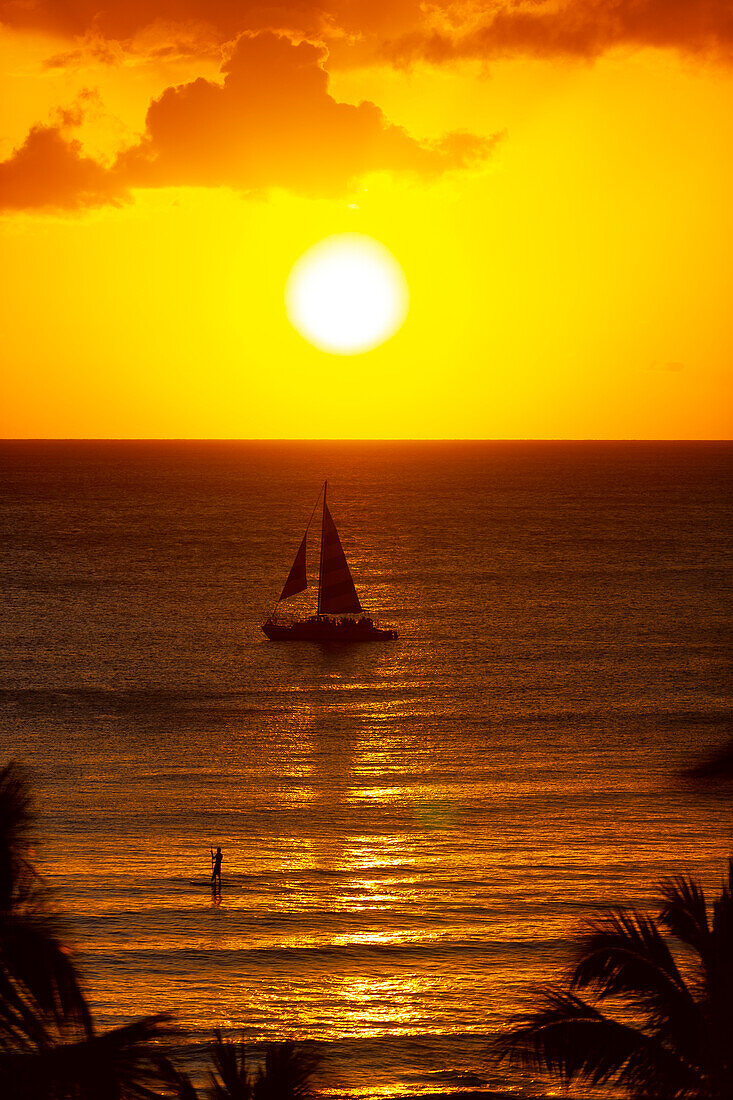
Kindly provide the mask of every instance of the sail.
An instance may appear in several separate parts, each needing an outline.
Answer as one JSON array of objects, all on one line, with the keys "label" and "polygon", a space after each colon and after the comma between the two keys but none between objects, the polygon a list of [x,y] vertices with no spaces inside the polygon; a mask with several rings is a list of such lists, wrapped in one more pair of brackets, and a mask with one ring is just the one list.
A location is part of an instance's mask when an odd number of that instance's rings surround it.
[{"label": "sail", "polygon": [[306,570],[306,553],[307,531],[306,531],[295,558],[278,601],[279,602],[305,590],[308,586]]},{"label": "sail", "polygon": [[353,614],[360,613],[362,609],[336,528],[327,506],[324,501],[322,536],[322,548],[319,609],[321,614]]}]

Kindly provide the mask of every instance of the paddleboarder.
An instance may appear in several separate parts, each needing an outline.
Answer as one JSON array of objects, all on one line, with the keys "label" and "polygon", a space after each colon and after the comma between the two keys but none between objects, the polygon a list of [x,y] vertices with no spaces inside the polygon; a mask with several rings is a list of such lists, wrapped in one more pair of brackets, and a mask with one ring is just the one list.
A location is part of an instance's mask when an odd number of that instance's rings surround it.
[{"label": "paddleboarder", "polygon": [[211,883],[212,891],[221,890],[221,865],[223,857],[221,847],[217,847],[216,854],[211,847],[212,870]]}]

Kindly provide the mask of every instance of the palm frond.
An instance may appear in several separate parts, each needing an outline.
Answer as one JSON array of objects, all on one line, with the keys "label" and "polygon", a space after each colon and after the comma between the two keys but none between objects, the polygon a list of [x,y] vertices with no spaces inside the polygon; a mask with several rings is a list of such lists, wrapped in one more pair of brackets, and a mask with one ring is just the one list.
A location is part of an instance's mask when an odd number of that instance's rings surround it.
[{"label": "palm frond", "polygon": [[733,942],[733,859],[728,859],[727,882],[713,904],[712,920],[708,914],[704,892],[694,879],[684,876],[665,881],[661,887],[663,906],[659,917],[665,928],[698,954],[700,962],[700,975],[697,992],[702,1030],[698,1038],[700,1064],[705,1066],[710,1082],[711,1095],[726,1097],[733,1094]]},{"label": "palm frond", "polygon": [[272,1044],[267,1048],[264,1065],[255,1080],[253,1094],[255,1100],[308,1100],[313,1094],[313,1077],[319,1061],[317,1055],[312,1051],[290,1041]]},{"label": "palm frond", "polygon": [[703,890],[695,880],[690,877],[680,875],[663,881],[660,885],[660,893],[662,905],[659,918],[662,925],[672,935],[693,949],[704,962],[710,947],[710,929],[705,895]]},{"label": "palm frond", "polygon": [[686,1095],[685,1090],[697,1087],[699,1080],[695,1071],[653,1037],[633,1027],[604,1015],[595,1007],[570,992],[551,987],[542,994],[540,1009],[515,1018],[508,1029],[494,1040],[493,1051],[497,1059],[531,1071],[550,1074],[565,1087],[577,1082],[599,1085],[614,1083],[636,1090],[643,1087],[647,1096],[664,1096],[670,1098]]},{"label": "palm frond", "polygon": [[94,1048],[101,1081],[105,1087],[99,1091],[99,1098],[119,1096],[120,1100],[147,1100],[159,1097],[158,1086],[164,1082],[160,1060],[178,1033],[169,1014],[160,1014],[144,1017],[95,1037],[86,1045]]},{"label": "palm frond", "polygon": [[21,879],[27,874],[28,868],[25,855],[34,821],[30,778],[27,772],[17,763],[12,761],[0,770],[0,912],[11,910]]},{"label": "palm frond", "polygon": [[178,1068],[168,1056],[159,1056],[158,1062],[159,1070],[163,1081],[175,1100],[199,1100],[199,1095],[192,1081],[187,1074]]},{"label": "palm frond", "polygon": [[704,1026],[698,1005],[682,976],[666,942],[655,924],[643,914],[633,909],[614,910],[591,923],[577,941],[578,958],[571,975],[570,989],[592,989],[601,1000],[611,997],[622,997],[633,1010],[643,1014],[647,1026],[672,1043],[692,1062],[696,1062]]},{"label": "palm frond", "polygon": [[210,1074],[211,1086],[211,1095],[214,1100],[251,1100],[253,1088],[248,1069],[247,1049],[244,1042],[235,1042],[224,1039],[218,1028],[214,1034],[214,1042],[211,1049],[211,1057],[216,1071]]},{"label": "palm frond", "polygon": [[312,1078],[318,1063],[317,1056],[305,1048],[290,1041],[270,1044],[266,1049],[264,1061],[257,1070],[252,1069],[245,1042],[233,1042],[224,1039],[217,1029],[210,1053],[215,1070],[210,1075],[210,1095],[213,1100],[310,1100],[313,1094]]},{"label": "palm frond", "polygon": [[6,1100],[36,1100],[40,1097],[78,1098],[82,1100],[161,1100],[162,1095],[176,1095],[168,1089],[164,1094],[160,1090],[168,1085],[161,1063],[165,1050],[161,1045],[174,1035],[168,1016],[143,1017],[133,1023],[75,1043],[60,1043],[41,1052],[0,1054],[0,1094]]},{"label": "palm frond", "polygon": [[[0,1001],[3,988],[7,997],[11,986],[28,1009],[44,1019],[46,1027],[52,1029],[63,1041],[91,1036],[91,1021],[75,964],[69,952],[57,934],[59,926],[54,915],[38,910],[31,913],[13,914],[0,924],[0,974],[6,981],[0,984]],[[2,1015],[0,1011],[0,1034],[2,1030]]]},{"label": "palm frond", "polygon": [[24,768],[12,762],[0,770],[0,1050],[23,1052],[35,1049],[41,1050],[57,1041],[70,1042],[91,1037],[91,1023],[76,968],[64,944],[65,924],[49,904],[48,896],[28,858],[28,845],[34,820],[30,779]]},{"label": "palm frond", "polygon": [[713,907],[712,934],[715,949],[718,953],[722,945],[733,945],[733,856],[728,860],[728,872],[727,881],[724,885],[719,896],[715,901]]},{"label": "palm frond", "polygon": [[34,820],[29,776],[20,766],[12,762],[0,770],[0,1095],[9,1100],[155,1100],[161,1097],[160,1086],[165,1083],[163,1042],[173,1033],[168,1016],[148,1017],[101,1035],[95,1034],[76,966],[64,942],[65,924],[49,902],[49,896],[29,859],[28,844]]},{"label": "palm frond", "polygon": [[705,1011],[707,1027],[707,1040],[712,1079],[716,1081],[720,1096],[733,1096],[733,858],[728,861],[728,881],[714,903],[711,932],[711,944],[705,975]]},{"label": "palm frond", "polygon": [[[579,1079],[598,1086],[612,1082],[626,1089],[630,1097],[701,1100],[728,1100],[733,1094],[733,857],[728,863],[728,881],[714,905],[711,923],[703,891],[694,880],[681,876],[661,884],[663,909],[656,919],[633,909],[616,909],[602,914],[576,939],[577,957],[569,976],[570,989],[548,987],[540,995],[539,1009],[514,1020],[493,1045],[498,1059],[555,1076],[566,1086]],[[679,966],[665,932],[691,950]],[[582,1000],[575,991],[590,990],[592,1001]],[[601,1010],[598,1004],[609,1001],[614,1015]]]},{"label": "palm frond", "polygon": [[586,930],[577,937],[576,948],[577,959],[572,972],[571,983],[573,988],[593,988],[603,997],[621,994],[632,995],[638,991],[643,994],[652,987],[661,986],[666,992],[671,986],[676,990],[685,990],[684,982],[667,944],[652,921],[643,914],[633,909],[614,910],[588,923]]}]

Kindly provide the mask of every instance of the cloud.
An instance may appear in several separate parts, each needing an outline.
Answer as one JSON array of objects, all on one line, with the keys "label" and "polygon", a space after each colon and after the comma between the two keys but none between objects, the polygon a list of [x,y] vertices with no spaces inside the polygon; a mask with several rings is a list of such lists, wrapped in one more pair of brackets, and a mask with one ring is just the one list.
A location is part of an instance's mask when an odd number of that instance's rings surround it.
[{"label": "cloud", "polygon": [[303,193],[325,195],[344,192],[353,180],[369,171],[387,170],[412,172],[428,177],[477,162],[489,153],[490,142],[475,136],[450,137],[434,144],[418,142],[403,129],[389,123],[376,105],[367,101],[355,106],[338,102],[329,95],[324,50],[304,41],[296,45],[284,37],[267,33],[241,39],[225,67],[222,85],[203,79],[168,89],[148,109],[144,140],[121,159],[125,177],[148,186],[173,183],[212,186],[225,185],[247,191],[276,186]]},{"label": "cloud", "polygon": [[661,362],[653,361],[649,366],[648,370],[670,373],[677,373],[682,372],[685,368],[683,363],[677,361]]},{"label": "cloud", "polygon": [[96,0],[76,0],[72,3],[61,3],[57,0],[35,0],[31,4],[14,0],[0,0],[0,22],[12,27],[43,31],[68,37],[82,36],[91,31],[107,38],[123,40],[133,37],[138,31],[157,23],[176,25],[191,25],[214,26],[226,37],[232,37],[248,24],[251,14],[266,7],[242,0],[107,0],[103,4]]},{"label": "cloud", "polygon": [[137,31],[132,37],[122,39],[104,36],[95,28],[73,37],[72,48],[64,49],[46,58],[43,65],[47,70],[68,69],[77,71],[81,68],[102,66],[119,67],[144,63],[187,61],[194,59],[211,59],[220,60],[222,55],[222,38],[215,28],[202,25],[187,25],[154,23]]},{"label": "cloud", "polygon": [[404,22],[392,18],[392,10],[407,7],[411,14],[419,14],[419,0],[340,0],[210,0],[104,0],[79,0],[63,3],[58,0],[0,0],[0,23],[22,30],[37,30],[74,40],[94,38],[130,44],[142,34],[175,42],[182,36],[196,35],[207,48],[213,36],[220,43],[233,40],[242,33],[276,29],[297,33],[303,36],[314,35],[325,26],[336,25],[343,31],[359,32],[386,19],[393,26],[402,27]]},{"label": "cloud", "polygon": [[44,69],[76,69],[90,64],[111,65],[116,65],[120,63],[123,55],[119,44],[115,42],[108,42],[102,39],[90,37],[73,49],[60,52],[47,58],[44,63]]},{"label": "cloud", "polygon": [[[674,48],[685,52],[717,55],[731,60],[733,41],[733,5],[730,0],[450,0],[425,4],[417,0],[121,0],[75,0],[74,4],[51,0],[0,0],[0,22],[15,27],[45,31],[71,38],[88,36],[128,43],[141,33],[153,30],[157,37],[176,43],[183,27],[204,50],[210,50],[212,37],[221,44],[243,33],[278,28],[298,36],[341,42],[340,58],[351,49],[356,59],[377,51],[399,64],[422,58],[439,64],[457,58],[491,58],[511,56],[594,58],[617,46]],[[73,59],[73,51],[53,58],[56,64]]]},{"label": "cloud", "polygon": [[420,58],[438,64],[461,58],[486,59],[523,56],[550,58],[560,56],[583,59],[592,59],[620,46],[672,48],[685,52],[712,55],[729,61],[733,56],[733,5],[730,0],[559,0],[495,0],[491,3],[462,7],[462,18],[450,30],[418,28],[385,44],[384,54],[401,65]]},{"label": "cloud", "polygon": [[93,159],[83,155],[80,142],[65,135],[63,121],[52,125],[36,125],[30,131],[23,144],[6,160],[0,163],[0,209],[7,210],[75,210],[111,204],[118,205],[129,197],[127,190],[111,171]]},{"label": "cloud", "polygon": [[434,142],[419,142],[403,129],[390,123],[372,101],[355,106],[337,102],[329,93],[324,50],[307,42],[295,43],[283,36],[266,33],[240,38],[222,70],[222,83],[202,79],[168,88],[148,106],[145,132],[137,144],[121,153],[109,170],[82,153],[79,143],[63,135],[63,119],[54,125],[34,127],[23,145],[0,165],[0,208],[53,206],[66,209],[122,201],[129,189],[168,186],[230,187],[247,193],[279,186],[304,195],[331,196],[345,193],[353,182],[366,173],[384,170],[434,178],[447,171],[472,167],[486,158],[498,140],[465,133],[451,133]]}]

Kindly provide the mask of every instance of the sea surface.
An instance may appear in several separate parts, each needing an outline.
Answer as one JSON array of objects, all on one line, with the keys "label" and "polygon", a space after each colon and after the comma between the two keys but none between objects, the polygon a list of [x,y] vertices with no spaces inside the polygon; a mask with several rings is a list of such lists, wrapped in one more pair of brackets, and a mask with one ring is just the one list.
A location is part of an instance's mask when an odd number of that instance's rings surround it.
[{"label": "sea surface", "polygon": [[[37,782],[43,868],[68,916],[97,1022],[102,1028],[167,1009],[186,1027],[193,1061],[215,1026],[257,1042],[288,1037],[312,1041],[323,1058],[319,1087],[338,1096],[391,1096],[478,1090],[540,1096],[542,1084],[492,1065],[487,1042],[512,1014],[532,1006],[536,984],[562,975],[575,929],[598,908],[623,903],[652,907],[658,880],[681,871],[695,874],[713,892],[719,887],[733,836],[731,789],[685,781],[683,769],[725,740],[732,709],[727,624],[730,620],[731,446],[710,443],[290,443],[7,442],[0,444],[0,682],[2,759],[17,758],[31,766]],[[276,601],[324,478],[329,480],[329,503],[365,606],[400,632],[397,642],[343,647],[268,642],[259,626]],[[224,848],[222,900],[215,905],[207,885],[211,844]]]}]

